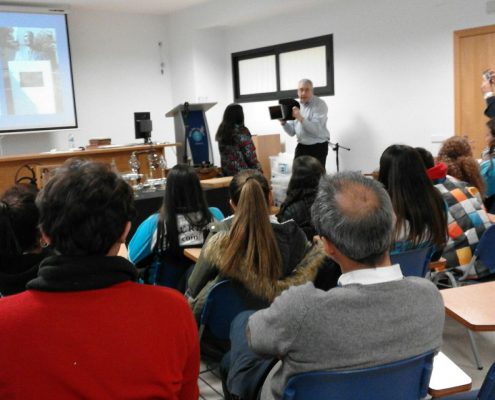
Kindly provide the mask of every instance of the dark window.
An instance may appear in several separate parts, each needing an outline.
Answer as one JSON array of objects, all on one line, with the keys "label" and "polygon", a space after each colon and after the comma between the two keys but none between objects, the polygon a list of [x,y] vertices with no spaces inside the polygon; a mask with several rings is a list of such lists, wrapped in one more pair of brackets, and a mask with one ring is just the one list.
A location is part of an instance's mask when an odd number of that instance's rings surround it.
[{"label": "dark window", "polygon": [[232,53],[233,82],[234,86],[234,102],[249,102],[271,100],[297,97],[297,84],[300,79],[307,78],[313,81],[315,94],[321,96],[334,95],[333,48],[333,34],[318,37],[240,52]]}]

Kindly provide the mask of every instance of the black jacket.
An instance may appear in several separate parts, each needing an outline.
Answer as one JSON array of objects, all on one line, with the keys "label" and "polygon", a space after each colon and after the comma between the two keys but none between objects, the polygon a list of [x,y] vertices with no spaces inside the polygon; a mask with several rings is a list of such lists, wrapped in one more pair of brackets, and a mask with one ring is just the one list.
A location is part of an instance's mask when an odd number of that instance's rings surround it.
[{"label": "black jacket", "polygon": [[297,200],[281,210],[277,217],[278,221],[282,223],[290,220],[294,220],[299,227],[303,230],[308,240],[312,241],[316,233],[311,220],[311,208],[314,201],[314,196],[310,196],[300,200]]},{"label": "black jacket", "polygon": [[488,98],[487,97],[486,102],[487,106],[484,112],[485,115],[490,118],[495,118],[495,96],[492,96]]}]

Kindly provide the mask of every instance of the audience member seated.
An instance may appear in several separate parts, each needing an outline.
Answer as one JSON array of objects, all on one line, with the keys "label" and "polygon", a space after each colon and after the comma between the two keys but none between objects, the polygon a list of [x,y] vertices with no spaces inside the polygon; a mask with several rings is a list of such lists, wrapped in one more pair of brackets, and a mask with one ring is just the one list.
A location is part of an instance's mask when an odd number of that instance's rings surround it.
[{"label": "audience member seated", "polygon": [[145,282],[148,283],[180,288],[182,279],[182,291],[184,291],[184,275],[192,263],[182,254],[185,248],[202,247],[208,231],[208,225],[213,221],[213,217],[208,208],[207,203],[196,172],[191,166],[180,164],[173,167],[167,177],[167,183],[163,202],[160,212],[152,215],[142,222],[136,231],[129,244],[129,259],[141,269],[145,270],[144,274]]},{"label": "audience member seated", "polygon": [[70,159],[56,173],[38,195],[37,202],[40,214],[40,227],[44,240],[53,246],[55,254],[45,259],[40,265],[38,277],[28,283],[28,291],[0,299],[0,386],[3,398],[32,399],[36,398],[53,399],[85,398],[92,399],[198,399],[199,348],[196,324],[187,303],[181,294],[171,289],[134,283],[138,272],[132,263],[116,255],[130,228],[130,221],[135,215],[132,189],[106,165]]},{"label": "audience member seated", "polygon": [[395,253],[409,250],[418,247],[433,246],[438,255],[445,245],[447,238],[447,228],[445,206],[441,196],[433,186],[427,175],[426,171],[419,154],[413,147],[402,145],[392,145],[385,150],[380,159],[380,167],[378,180],[383,184],[390,196],[396,217],[396,223],[391,252]]},{"label": "audience member seated", "polygon": [[486,141],[487,147],[483,152],[482,156],[482,160],[480,167],[482,176],[484,180],[486,188],[486,194],[485,205],[489,213],[495,214],[495,163],[493,159],[495,155],[495,119],[490,119],[487,123]]},{"label": "audience member seated", "polygon": [[308,240],[312,240],[316,233],[311,220],[311,207],[316,196],[319,181],[325,170],[321,164],[316,158],[309,156],[300,156],[294,160],[292,168],[292,175],[288,187],[286,199],[281,206],[277,218],[279,222],[284,222],[293,219],[305,233]]},{"label": "audience member seated", "polygon": [[[231,182],[229,189],[235,215],[212,227],[212,235],[207,241],[188,281],[187,295],[198,321],[209,289],[220,280],[228,278],[238,284],[240,293],[244,296],[249,307],[257,309],[266,307],[286,288],[316,279],[320,270],[324,271],[329,262],[321,245],[308,242],[304,233],[293,220],[279,224],[274,217],[270,217],[271,193],[267,180],[261,173],[251,170],[245,170],[236,175]],[[338,271],[335,271],[334,286],[338,277]]]},{"label": "audience member seated", "polygon": [[262,172],[261,166],[257,158],[256,151],[249,129],[244,124],[244,116],[242,106],[238,104],[234,103],[227,106],[224,112],[223,119],[219,127],[215,138],[219,145],[219,150],[221,158],[221,166],[225,176],[234,176],[239,172],[246,169],[255,169]]},{"label": "audience member seated", "polygon": [[37,276],[39,263],[50,253],[41,239],[38,227],[39,214],[35,204],[37,189],[31,185],[17,184],[6,191],[0,199],[0,297],[15,294],[26,290],[26,283]]},{"label": "audience member seated", "polygon": [[454,136],[444,141],[438,153],[437,161],[445,163],[448,169],[447,173],[452,176],[477,188],[481,195],[481,198],[484,199],[486,190],[485,189],[485,184],[481,175],[478,162],[473,157],[472,150],[467,138],[458,136]]},{"label": "audience member seated", "polygon": [[232,349],[224,358],[223,366],[227,371],[226,389],[241,398],[255,398],[245,396],[244,389],[254,385],[249,376],[260,376],[258,366],[266,367],[266,356],[278,361],[265,379],[261,393],[261,399],[280,399],[288,379],[295,374],[311,371],[353,369],[386,364],[438,349],[441,345],[444,320],[444,308],[440,294],[432,283],[422,278],[402,276],[399,264],[391,265],[388,251],[394,230],[394,212],[389,196],[379,183],[352,171],[322,177],[318,194],[312,209],[313,221],[327,254],[340,265],[342,272],[338,287],[325,291],[316,289],[312,283],[290,288],[279,296],[269,308],[256,312],[248,318],[249,312],[240,314],[233,322],[231,331]]},{"label": "audience member seated", "polygon": [[[491,224],[488,216],[484,209],[476,188],[470,187],[468,184],[448,175],[446,165],[442,163],[435,164],[432,154],[424,148],[416,148],[420,155],[425,165],[428,175],[435,185],[441,194],[448,209],[448,232],[449,238],[442,255],[447,261],[447,267],[451,268],[458,267],[464,273],[471,260],[480,238],[484,232]],[[469,271],[470,278],[478,277],[477,271]]]}]

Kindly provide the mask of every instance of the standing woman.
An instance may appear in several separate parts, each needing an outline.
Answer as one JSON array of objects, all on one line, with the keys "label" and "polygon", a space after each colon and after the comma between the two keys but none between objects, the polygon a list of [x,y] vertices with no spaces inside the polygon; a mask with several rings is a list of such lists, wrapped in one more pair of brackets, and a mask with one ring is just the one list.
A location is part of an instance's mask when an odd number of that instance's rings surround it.
[{"label": "standing woman", "polygon": [[311,220],[311,206],[313,205],[318,189],[319,181],[325,170],[320,161],[311,156],[303,155],[294,159],[291,178],[289,182],[286,199],[281,206],[277,218],[279,222],[284,222],[293,219],[306,235],[308,240],[312,240],[316,233]]},{"label": "standing woman", "polygon": [[494,159],[495,155],[495,119],[490,119],[487,123],[487,131],[485,136],[487,147],[483,152],[482,157],[483,160],[480,166],[482,176],[486,186],[486,195],[485,204],[486,208],[489,213],[495,213],[495,163]]},{"label": "standing woman", "polygon": [[164,285],[177,288],[191,262],[183,254],[183,249],[193,247],[201,247],[206,237],[209,223],[213,221],[213,217],[207,205],[199,180],[195,171],[191,166],[180,164],[173,167],[168,175],[163,203],[159,213],[155,213],[146,219],[138,228],[129,244],[129,259],[139,267],[146,267],[145,283]]},{"label": "standing woman", "polygon": [[420,247],[433,246],[439,252],[445,246],[447,239],[447,230],[446,209],[441,195],[434,187],[427,175],[426,170],[420,155],[413,147],[402,145],[392,145],[385,150],[381,157],[379,175],[378,179],[389,193],[396,216],[396,225],[394,239],[391,252],[396,253]]},{"label": "standing woman", "polygon": [[242,170],[249,169],[254,169],[262,172],[260,163],[257,158],[256,151],[251,135],[248,129],[244,124],[244,116],[242,106],[233,102],[225,110],[222,121],[217,131],[215,139],[219,144],[219,148],[221,159],[221,165],[224,175],[229,176],[233,176]]}]

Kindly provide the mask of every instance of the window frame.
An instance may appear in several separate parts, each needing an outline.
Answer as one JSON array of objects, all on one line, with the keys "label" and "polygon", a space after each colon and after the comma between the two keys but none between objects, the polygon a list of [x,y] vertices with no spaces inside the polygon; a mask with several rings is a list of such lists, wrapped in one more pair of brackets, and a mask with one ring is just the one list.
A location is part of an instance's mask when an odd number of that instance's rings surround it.
[{"label": "window frame", "polygon": [[[274,100],[278,100],[284,98],[297,98],[297,90],[280,90],[280,63],[279,58],[280,54],[292,51],[303,50],[316,47],[325,46],[326,50],[326,75],[327,85],[323,87],[314,87],[314,94],[320,96],[333,96],[334,94],[333,34],[316,37],[270,46],[234,53],[231,54],[234,102],[241,103]],[[276,79],[276,84],[277,90],[274,92],[269,92],[240,95],[239,68],[239,61],[271,55],[275,55]]]}]

